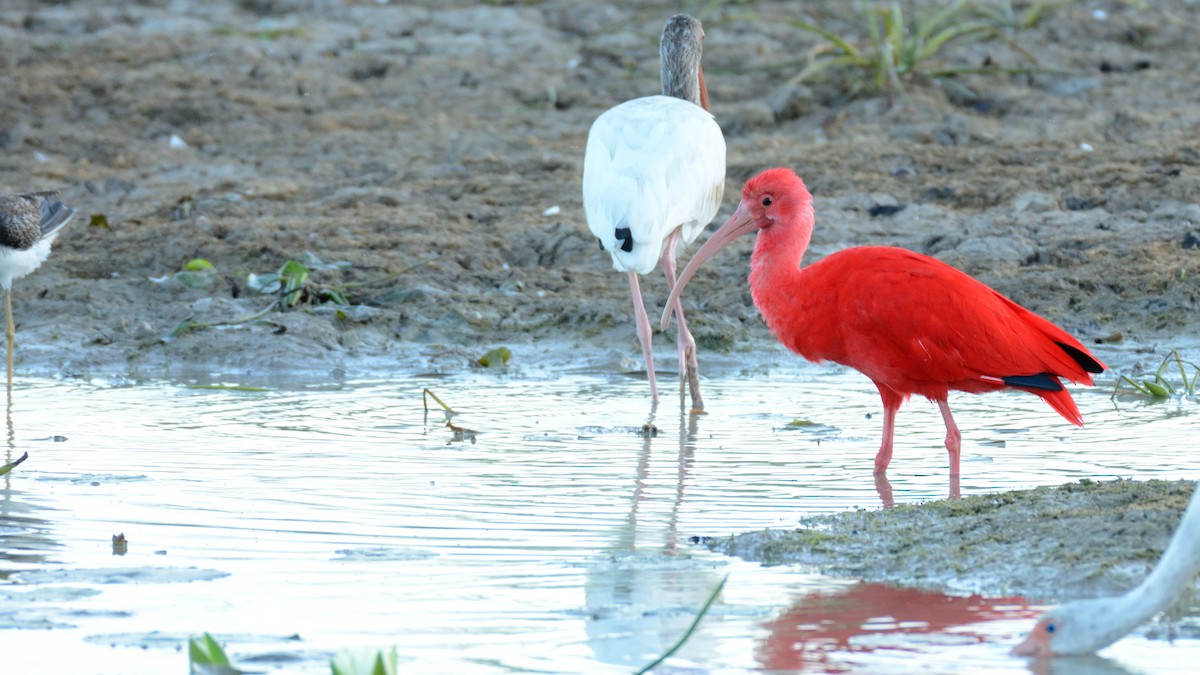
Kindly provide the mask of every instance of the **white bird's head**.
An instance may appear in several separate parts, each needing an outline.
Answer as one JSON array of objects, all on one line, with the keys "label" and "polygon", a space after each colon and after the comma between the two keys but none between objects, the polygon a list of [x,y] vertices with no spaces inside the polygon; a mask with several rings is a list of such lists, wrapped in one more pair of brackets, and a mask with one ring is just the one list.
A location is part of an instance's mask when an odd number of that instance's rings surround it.
[{"label": "white bird's head", "polygon": [[1069,602],[1044,614],[1039,620],[1025,640],[1011,649],[1014,655],[1041,658],[1090,654],[1115,642],[1131,630],[1122,619],[1125,612],[1116,598],[1100,598]]}]

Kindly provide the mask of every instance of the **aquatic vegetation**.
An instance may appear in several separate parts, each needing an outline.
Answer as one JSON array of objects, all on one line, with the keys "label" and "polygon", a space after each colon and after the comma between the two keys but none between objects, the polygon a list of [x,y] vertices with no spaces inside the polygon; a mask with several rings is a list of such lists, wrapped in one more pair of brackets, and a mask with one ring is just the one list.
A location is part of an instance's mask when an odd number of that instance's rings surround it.
[{"label": "aquatic vegetation", "polygon": [[703,606],[701,607],[693,621],[683,635],[671,648],[648,665],[637,671],[637,675],[643,675],[661,664],[679,650],[690,638],[708,612],[728,581],[729,575],[727,574],[714,589]]},{"label": "aquatic vegetation", "polygon": [[234,667],[224,650],[211,634],[206,632],[199,638],[193,638],[188,641],[189,671],[192,675],[232,675],[244,672]]},{"label": "aquatic vegetation", "polygon": [[[1141,396],[1153,400],[1164,400],[1173,396],[1195,396],[1200,385],[1200,365],[1183,360],[1177,350],[1173,349],[1163,360],[1158,369],[1152,375],[1135,380],[1133,375],[1121,375],[1115,383],[1111,398],[1123,395]],[[1179,371],[1179,380],[1174,382],[1166,376],[1173,366]]]},{"label": "aquatic vegetation", "polygon": [[352,650],[343,650],[336,655],[331,662],[332,675],[395,675],[398,671],[396,647],[386,649],[363,648]]},{"label": "aquatic vegetation", "polygon": [[326,263],[310,252],[304,252],[304,263],[294,260],[287,260],[278,271],[261,275],[250,273],[247,278],[247,287],[266,295],[275,295],[278,309],[283,312],[303,301],[308,304],[318,304],[329,302],[340,305],[351,304],[344,292],[335,286],[315,284],[312,278],[312,272],[350,269],[350,263],[342,261]]},{"label": "aquatic vegetation", "polygon": [[7,474],[28,458],[28,452],[22,454],[22,456],[15,460],[0,467],[0,475]]},{"label": "aquatic vegetation", "polygon": [[[330,661],[331,675],[395,675],[398,671],[398,661],[395,646],[387,649],[362,648],[353,650],[347,649],[340,652]],[[189,670],[192,675],[236,675],[247,672],[233,666],[230,659],[222,647],[211,634],[205,632],[202,637],[190,639],[188,644],[189,662]]]},{"label": "aquatic vegetation", "polygon": [[484,367],[496,369],[500,369],[504,367],[512,357],[512,353],[510,349],[502,346],[490,350],[476,361],[478,364]]}]

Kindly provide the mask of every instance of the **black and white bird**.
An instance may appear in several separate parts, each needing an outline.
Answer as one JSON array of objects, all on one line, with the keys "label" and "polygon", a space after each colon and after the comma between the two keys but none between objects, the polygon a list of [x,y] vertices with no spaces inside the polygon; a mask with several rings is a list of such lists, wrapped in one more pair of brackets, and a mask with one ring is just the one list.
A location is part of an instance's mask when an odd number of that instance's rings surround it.
[{"label": "black and white bird", "polygon": [[[726,147],[722,132],[709,110],[708,95],[701,66],[703,28],[699,20],[681,13],[668,19],[660,40],[661,95],[633,99],[601,113],[590,129],[585,154],[583,177],[583,202],[589,228],[611,256],[615,270],[627,273],[634,305],[637,333],[643,352],[653,400],[658,400],[652,350],[652,332],[639,287],[638,275],[650,273],[660,261],[669,285],[674,286],[676,274],[675,257],[679,245],[693,242],[717,214],[724,188]],[[694,409],[704,409],[699,387],[695,342],[687,327],[680,302],[676,301],[680,376],[687,380]]]},{"label": "black and white bird", "polygon": [[61,229],[71,220],[76,210],[55,199],[56,191],[44,191],[19,194],[0,194],[0,287],[4,289],[7,320],[6,338],[7,350],[7,387],[10,394],[12,386],[15,327],[12,310],[11,293],[13,281],[34,271],[45,261],[51,251],[51,244]]}]

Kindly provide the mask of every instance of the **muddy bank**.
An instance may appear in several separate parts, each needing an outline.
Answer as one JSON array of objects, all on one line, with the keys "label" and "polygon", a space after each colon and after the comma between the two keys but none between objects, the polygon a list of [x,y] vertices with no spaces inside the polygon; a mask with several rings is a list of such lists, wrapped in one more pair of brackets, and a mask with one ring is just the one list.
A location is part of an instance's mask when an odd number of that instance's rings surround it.
[{"label": "muddy bank", "polygon": [[[1049,602],[1121,593],[1139,584],[1160,557],[1196,485],[1191,481],[1127,481],[1096,482],[1084,480],[1077,483],[897,507],[879,511],[862,510],[801,519],[801,527],[791,530],[764,530],[703,542],[718,551],[766,564],[802,563],[834,575],[919,588],[997,596],[1020,595]],[[1182,604],[1188,608],[1196,603],[1187,597]]]},{"label": "muddy bank", "polygon": [[[457,350],[475,355],[499,343],[534,361],[548,344],[561,345],[557,361],[605,367],[639,358],[626,285],[588,234],[581,211],[580,177],[586,130],[599,112],[625,99],[657,92],[657,36],[674,3],[615,3],[597,8],[559,0],[510,6],[461,2],[186,2],[155,0],[118,7],[96,0],[52,4],[18,0],[1,8],[0,190],[60,189],[81,211],[44,268],[16,284],[20,373],[78,376],[160,376],[192,363],[214,372],[313,371],[330,374],[433,367],[445,372],[470,367],[470,359],[436,357]],[[1081,2],[1012,37],[1038,63],[1035,71],[960,76],[952,86],[917,77],[891,109],[880,95],[850,97],[842,80],[821,80],[801,89],[786,84],[819,40],[786,22],[800,11],[792,2],[754,2],[715,6],[706,15],[705,66],[716,115],[727,135],[729,178],[722,218],[732,210],[742,181],[764,167],[786,163],[801,172],[816,195],[818,222],[810,258],[852,245],[889,243],[923,251],[955,264],[1091,342],[1115,335],[1164,343],[1197,328],[1200,248],[1185,245],[1200,226],[1200,114],[1193,102],[1200,69],[1190,27],[1200,21],[1200,7],[1184,2],[1144,8],[1115,2],[1101,18]],[[753,355],[770,341],[745,288],[747,240],[698,275],[686,297],[697,336],[707,354]],[[248,283],[248,275],[273,272],[307,252],[344,267],[314,271],[310,295],[296,307],[243,323],[270,302]],[[1027,62],[1002,40],[949,47],[939,58],[943,65],[1021,67]],[[842,2],[805,3],[803,17],[857,39],[863,26]],[[193,257],[211,261],[217,272],[211,285],[191,289],[173,277]],[[651,308],[663,302],[665,283],[652,277],[643,284]],[[339,289],[351,307],[339,310],[320,298],[325,288]],[[233,324],[172,334],[187,320]],[[672,336],[661,336],[660,353],[670,364]]]}]

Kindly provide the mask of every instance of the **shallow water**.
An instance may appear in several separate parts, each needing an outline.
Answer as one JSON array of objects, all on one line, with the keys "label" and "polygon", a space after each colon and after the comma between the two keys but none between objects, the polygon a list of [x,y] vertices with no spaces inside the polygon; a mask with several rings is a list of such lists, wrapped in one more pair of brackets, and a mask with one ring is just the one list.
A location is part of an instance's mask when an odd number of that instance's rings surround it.
[{"label": "shallow water", "polygon": [[[953,597],[830,578],[796,567],[764,568],[691,545],[688,538],[791,525],[802,516],[881,504],[870,472],[882,423],[873,386],[857,373],[796,363],[787,367],[710,369],[705,379],[706,416],[680,416],[669,397],[651,418],[645,380],[599,372],[530,377],[485,373],[357,381],[260,392],[196,389],[172,382],[121,386],[65,381],[19,380],[12,416],[15,432],[8,461],[28,450],[30,459],[0,482],[0,640],[5,673],[158,673],[186,671],[185,637],[209,630],[225,643],[235,662],[251,670],[326,673],[328,657],[342,647],[397,645],[404,673],[631,672],[670,647],[724,575],[729,583],[697,633],[659,672],[738,672],[757,669],[848,672],[1027,672],[1026,662],[1006,654],[1039,609],[1020,598]],[[1195,403],[1113,404],[1103,388],[1075,391],[1088,426],[1074,429],[1032,395],[959,396],[951,399],[964,438],[962,492],[967,495],[1093,478],[1200,478],[1200,453],[1194,453]],[[945,498],[948,486],[942,424],[935,405],[917,399],[900,412],[890,482],[898,503]],[[1163,672],[1200,658],[1200,644],[1131,638],[1107,651],[1100,672]],[[428,386],[458,411],[451,430],[440,410],[424,414],[420,390]],[[126,555],[114,555],[111,537],[121,532],[129,541]]]}]

